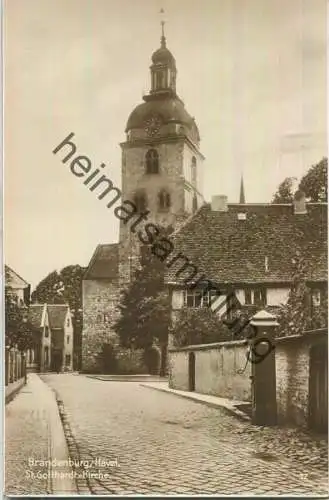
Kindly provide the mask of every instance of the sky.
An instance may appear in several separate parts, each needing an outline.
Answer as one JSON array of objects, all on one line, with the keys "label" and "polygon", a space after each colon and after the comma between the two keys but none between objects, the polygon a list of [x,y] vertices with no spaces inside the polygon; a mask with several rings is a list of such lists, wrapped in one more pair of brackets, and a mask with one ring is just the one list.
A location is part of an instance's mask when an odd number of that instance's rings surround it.
[{"label": "sky", "polygon": [[87,265],[97,244],[116,242],[118,237],[118,220],[51,151],[70,133],[74,132],[78,153],[88,155],[94,167],[105,162],[104,172],[118,186],[121,182],[121,152],[119,143],[125,140],[124,131],[129,114],[150,89],[149,70],[152,54],[160,45],[160,8],[165,10],[167,46],[175,56],[178,70],[177,91],[190,114],[195,117],[201,136],[201,150],[206,158],[204,169],[204,197],[209,201],[212,195],[227,194],[229,202],[238,202],[240,177],[243,172],[247,202],[269,202],[279,183],[287,176],[301,177],[309,167],[326,155],[326,0],[138,0],[5,0],[4,5],[4,173],[5,190],[4,211],[4,261],[34,286],[50,272],[71,264]]}]

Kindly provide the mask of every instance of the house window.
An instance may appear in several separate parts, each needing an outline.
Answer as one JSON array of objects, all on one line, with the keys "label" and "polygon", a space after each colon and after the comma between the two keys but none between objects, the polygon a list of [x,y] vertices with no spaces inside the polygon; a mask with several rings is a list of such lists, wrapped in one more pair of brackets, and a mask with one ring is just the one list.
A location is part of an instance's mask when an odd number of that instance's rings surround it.
[{"label": "house window", "polygon": [[159,159],[158,152],[154,149],[150,149],[146,154],[146,173],[149,174],[158,174],[159,172]]},{"label": "house window", "polygon": [[253,304],[257,306],[265,306],[267,302],[266,291],[266,289],[262,288],[256,288],[258,289],[254,289],[254,297]]},{"label": "house window", "polygon": [[171,203],[171,199],[170,195],[167,191],[163,190],[159,192],[158,199],[159,208],[161,211],[165,211],[169,210]]},{"label": "house window", "polygon": [[108,324],[110,322],[110,318],[108,313],[107,315],[105,312],[104,317],[104,323]]},{"label": "house window", "polygon": [[137,193],[134,197],[134,202],[137,212],[144,212],[147,206],[146,196],[145,193],[141,192],[139,193]]},{"label": "house window", "polygon": [[44,350],[45,358],[45,367],[47,368],[49,364],[49,350],[48,346],[45,346]]},{"label": "house window", "polygon": [[103,322],[102,321],[102,315],[100,314],[98,314],[96,318],[96,322],[99,323]]},{"label": "house window", "polygon": [[245,295],[245,304],[247,305],[251,305],[252,303],[252,298],[251,289],[245,289],[244,293]]},{"label": "house window", "polygon": [[49,327],[47,326],[45,326],[45,338],[49,337]]},{"label": "house window", "polygon": [[205,292],[201,290],[194,291],[190,290],[184,290],[184,306],[187,307],[197,308],[204,307],[210,307],[215,296],[219,296],[219,292],[216,290],[207,291]]},{"label": "house window", "polygon": [[71,343],[70,342],[70,337],[68,334],[66,338],[67,340],[67,344]]},{"label": "house window", "polygon": [[70,320],[68,317],[67,322],[67,327],[70,327]]},{"label": "house window", "polygon": [[71,356],[70,354],[66,354],[65,359],[65,365],[68,366],[71,364]]},{"label": "house window", "polygon": [[189,307],[194,307],[194,292],[188,291],[190,290],[185,290],[184,297],[184,306]]},{"label": "house window", "polygon": [[191,181],[192,185],[194,185],[196,184],[197,176],[197,168],[196,157],[194,156],[192,157],[191,166]]},{"label": "house window", "polygon": [[267,304],[267,296],[266,289],[262,287],[257,287],[259,288],[251,289],[249,288],[244,290],[245,300],[245,305],[249,305],[264,306]]},{"label": "house window", "polygon": [[321,291],[319,289],[316,289],[312,290],[312,303],[314,307],[319,307],[321,304]]}]

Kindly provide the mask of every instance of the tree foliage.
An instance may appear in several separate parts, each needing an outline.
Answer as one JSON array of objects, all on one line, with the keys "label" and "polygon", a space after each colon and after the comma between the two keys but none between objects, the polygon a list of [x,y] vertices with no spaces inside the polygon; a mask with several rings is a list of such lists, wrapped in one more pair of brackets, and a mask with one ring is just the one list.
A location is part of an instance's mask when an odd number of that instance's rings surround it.
[{"label": "tree foliage", "polygon": [[[164,354],[167,344],[170,315],[170,309],[169,298],[165,287],[164,278],[164,265],[159,258],[151,254],[149,247],[142,249],[139,268],[135,272],[134,278],[130,286],[121,293],[121,299],[119,307],[121,315],[114,325],[114,329],[118,335],[122,346],[128,348],[143,349],[145,352],[151,349],[154,344],[159,344],[162,348],[162,354]],[[163,355],[162,357],[162,363],[164,363]]]},{"label": "tree foliage", "polygon": [[295,261],[294,266],[294,274],[293,283],[289,295],[287,303],[281,307],[278,316],[279,327],[278,332],[278,336],[300,335],[309,330],[327,327],[328,321],[328,311],[327,290],[321,290],[321,302],[319,306],[314,307],[312,296],[312,289],[308,286],[306,278],[306,272],[307,266],[300,255]]},{"label": "tree foliage", "polygon": [[328,162],[327,158],[323,158],[320,162],[312,166],[308,171],[303,177],[300,182],[299,187],[300,190],[304,191],[307,199],[312,202],[327,202],[327,172]]},{"label": "tree foliage", "polygon": [[38,332],[28,320],[27,307],[18,306],[14,293],[6,286],[5,293],[5,345],[10,347],[17,346],[19,350],[24,351],[29,348],[34,346],[38,339]]},{"label": "tree foliage", "polygon": [[[307,200],[311,202],[327,202],[327,172],[328,162],[327,158],[323,158],[320,162],[310,167],[306,174],[301,179],[298,185],[298,190],[299,190],[304,192]],[[273,197],[272,203],[292,203],[294,194],[293,189],[296,178],[294,177],[287,177],[282,181]]]},{"label": "tree foliage", "polygon": [[293,199],[293,189],[294,181],[297,179],[294,177],[286,177],[281,183],[278,188],[278,189],[273,198],[272,203],[292,203]]}]

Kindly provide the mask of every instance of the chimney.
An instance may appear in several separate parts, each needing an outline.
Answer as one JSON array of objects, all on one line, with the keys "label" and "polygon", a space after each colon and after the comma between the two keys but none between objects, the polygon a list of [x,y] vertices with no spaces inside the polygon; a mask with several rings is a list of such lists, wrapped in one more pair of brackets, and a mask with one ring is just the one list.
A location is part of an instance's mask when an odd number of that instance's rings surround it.
[{"label": "chimney", "polygon": [[214,211],[226,212],[228,211],[227,200],[227,196],[225,195],[214,195],[216,196],[212,196],[211,206],[211,210]]},{"label": "chimney", "polygon": [[293,207],[294,205],[294,214],[305,214],[307,213],[306,206],[306,199],[305,194],[302,190],[297,190],[294,196]]}]

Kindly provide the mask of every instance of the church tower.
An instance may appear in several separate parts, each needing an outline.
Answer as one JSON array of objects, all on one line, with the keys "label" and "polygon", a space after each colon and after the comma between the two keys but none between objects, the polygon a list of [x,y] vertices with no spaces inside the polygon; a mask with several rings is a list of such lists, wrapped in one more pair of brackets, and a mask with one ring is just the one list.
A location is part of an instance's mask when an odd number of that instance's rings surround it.
[{"label": "church tower", "polygon": [[[200,151],[200,138],[198,128],[195,121],[186,110],[183,102],[176,93],[177,68],[175,58],[167,47],[164,31],[164,22],[162,22],[161,47],[153,53],[150,69],[150,92],[142,98],[144,102],[138,105],[129,116],[125,130],[126,140],[121,144],[122,152],[122,200],[128,200],[133,203],[139,213],[148,213],[143,224],[152,223],[160,227],[174,229],[203,204],[202,187],[202,163],[204,158]],[[130,224],[120,223],[120,274],[122,284],[129,283],[134,269],[138,264],[140,242],[136,234],[131,232]]]}]

